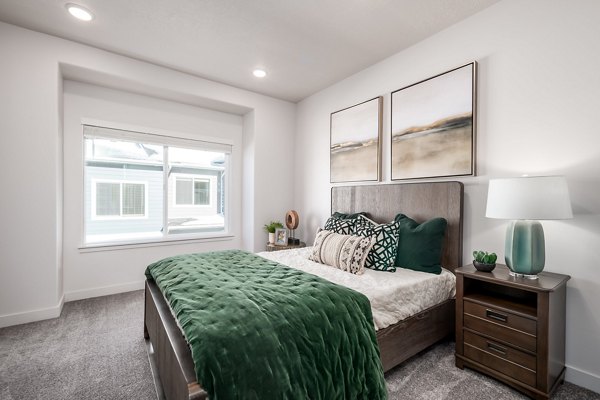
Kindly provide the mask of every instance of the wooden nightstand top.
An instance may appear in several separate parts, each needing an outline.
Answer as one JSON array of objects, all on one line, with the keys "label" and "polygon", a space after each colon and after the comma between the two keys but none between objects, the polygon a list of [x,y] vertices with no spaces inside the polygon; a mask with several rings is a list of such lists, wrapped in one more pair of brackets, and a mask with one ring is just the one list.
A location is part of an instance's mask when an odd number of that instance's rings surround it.
[{"label": "wooden nightstand top", "polygon": [[267,243],[266,248],[267,251],[275,251],[293,249],[302,248],[306,247],[306,243],[301,241],[299,245],[278,245]]},{"label": "wooden nightstand top", "polygon": [[475,279],[512,287],[520,288],[526,290],[541,292],[550,292],[555,290],[566,283],[570,278],[570,276],[561,274],[543,271],[538,275],[538,279],[530,279],[519,277],[514,277],[509,274],[509,270],[507,266],[502,264],[497,264],[495,269],[491,272],[483,272],[477,271],[473,265],[469,265],[455,269],[455,274],[460,274],[471,279]]}]

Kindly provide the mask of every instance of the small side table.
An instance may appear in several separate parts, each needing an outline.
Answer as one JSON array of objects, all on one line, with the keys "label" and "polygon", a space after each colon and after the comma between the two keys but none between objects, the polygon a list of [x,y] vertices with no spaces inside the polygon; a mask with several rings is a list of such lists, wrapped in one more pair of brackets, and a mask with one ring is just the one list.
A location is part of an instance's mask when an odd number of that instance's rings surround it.
[{"label": "small side table", "polygon": [[277,245],[268,243],[266,246],[266,251],[270,252],[275,251],[285,250],[292,249],[302,248],[306,247],[306,243],[301,241],[299,245]]},{"label": "small side table", "polygon": [[560,383],[564,382],[565,366],[565,331],[567,282],[570,276],[544,271],[538,275],[539,279],[533,280],[511,277],[506,266],[498,264],[492,272],[479,272],[472,265],[456,268],[456,366],[460,368],[469,367],[493,377],[537,400],[548,399]]}]

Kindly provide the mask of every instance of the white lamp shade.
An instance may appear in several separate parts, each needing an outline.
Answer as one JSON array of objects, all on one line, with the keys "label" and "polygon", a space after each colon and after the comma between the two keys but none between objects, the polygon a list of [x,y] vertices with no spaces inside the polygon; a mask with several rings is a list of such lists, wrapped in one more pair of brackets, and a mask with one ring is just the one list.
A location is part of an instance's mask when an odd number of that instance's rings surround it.
[{"label": "white lamp shade", "polygon": [[492,179],[489,183],[487,202],[486,216],[490,218],[518,220],[544,220],[567,219],[572,218],[572,211],[566,179],[562,176],[538,176],[536,177],[525,177],[501,179]]}]

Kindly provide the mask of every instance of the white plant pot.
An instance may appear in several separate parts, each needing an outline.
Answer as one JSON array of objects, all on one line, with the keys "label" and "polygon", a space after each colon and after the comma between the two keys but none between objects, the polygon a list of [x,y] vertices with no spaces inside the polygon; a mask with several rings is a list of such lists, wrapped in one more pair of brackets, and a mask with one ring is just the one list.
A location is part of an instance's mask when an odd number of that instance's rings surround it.
[{"label": "white plant pot", "polygon": [[269,244],[274,244],[275,242],[275,233],[268,233],[268,236]]}]

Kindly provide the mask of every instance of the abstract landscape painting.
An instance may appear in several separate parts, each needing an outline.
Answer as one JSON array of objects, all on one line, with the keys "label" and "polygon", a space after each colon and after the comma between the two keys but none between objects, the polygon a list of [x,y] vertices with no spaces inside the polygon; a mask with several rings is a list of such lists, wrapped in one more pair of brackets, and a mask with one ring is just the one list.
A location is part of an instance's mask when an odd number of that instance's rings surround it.
[{"label": "abstract landscape painting", "polygon": [[475,63],[471,63],[396,91],[392,93],[391,151],[392,173],[392,180],[468,175],[474,175],[474,123]]},{"label": "abstract landscape painting", "polygon": [[380,176],[381,111],[382,104],[382,96],[331,114],[330,147],[330,179],[332,183],[361,181],[378,181]]}]

